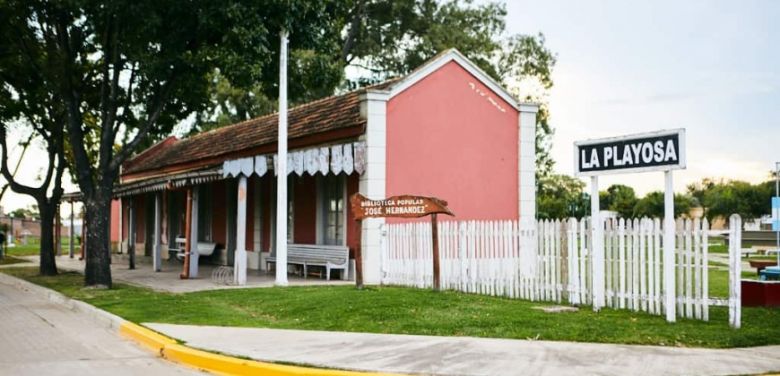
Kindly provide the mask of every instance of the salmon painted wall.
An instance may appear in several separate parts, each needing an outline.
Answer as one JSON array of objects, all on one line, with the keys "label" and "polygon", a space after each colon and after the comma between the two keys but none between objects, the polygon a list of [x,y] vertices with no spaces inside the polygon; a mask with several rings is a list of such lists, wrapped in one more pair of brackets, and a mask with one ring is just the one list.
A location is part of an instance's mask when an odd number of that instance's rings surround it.
[{"label": "salmon painted wall", "polygon": [[111,207],[111,219],[110,236],[111,242],[116,242],[120,241],[119,236],[119,216],[120,200],[116,199],[112,200]]},{"label": "salmon painted wall", "polygon": [[387,105],[387,163],[386,190],[387,196],[406,194],[433,196],[446,200],[458,219],[518,219],[518,112],[454,61],[450,62],[391,99]]}]

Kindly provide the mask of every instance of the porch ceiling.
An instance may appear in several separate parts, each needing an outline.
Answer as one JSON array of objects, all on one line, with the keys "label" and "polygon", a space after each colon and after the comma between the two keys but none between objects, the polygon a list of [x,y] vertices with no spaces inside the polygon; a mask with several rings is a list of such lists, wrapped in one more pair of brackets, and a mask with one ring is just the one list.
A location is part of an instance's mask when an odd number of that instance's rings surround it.
[{"label": "porch ceiling", "polygon": [[161,191],[168,189],[211,182],[222,179],[223,177],[221,166],[204,169],[157,177],[126,183],[121,183],[115,186],[113,193],[115,197],[122,197],[134,195],[142,193]]}]

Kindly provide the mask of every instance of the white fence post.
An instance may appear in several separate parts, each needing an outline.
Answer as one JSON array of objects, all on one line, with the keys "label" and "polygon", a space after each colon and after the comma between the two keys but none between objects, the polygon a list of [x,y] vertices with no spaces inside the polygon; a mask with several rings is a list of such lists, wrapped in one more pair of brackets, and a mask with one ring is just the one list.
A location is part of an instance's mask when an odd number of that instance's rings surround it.
[{"label": "white fence post", "polygon": [[[705,220],[679,220],[669,236],[669,226],[658,219],[608,220],[601,232],[594,228],[591,219],[578,220],[571,218],[567,220],[439,222],[439,237],[441,264],[441,283],[443,288],[488,295],[526,299],[534,301],[567,302],[572,305],[591,304],[597,309],[605,307],[627,309],[661,315],[673,314],[707,321],[709,317],[708,270],[708,245],[709,223]],[[432,283],[431,256],[431,229],[426,222],[385,224],[381,230],[381,283],[418,287],[430,287]],[[738,327],[740,319],[740,258],[741,218],[731,216],[731,242],[729,251],[730,283],[729,315],[731,326]],[[595,255],[598,231],[602,234],[603,253],[600,259]]]},{"label": "white fence post", "polygon": [[730,215],[729,232],[730,230],[729,242],[729,323],[732,328],[738,329],[741,325],[741,245],[742,223],[740,216],[736,214]]}]

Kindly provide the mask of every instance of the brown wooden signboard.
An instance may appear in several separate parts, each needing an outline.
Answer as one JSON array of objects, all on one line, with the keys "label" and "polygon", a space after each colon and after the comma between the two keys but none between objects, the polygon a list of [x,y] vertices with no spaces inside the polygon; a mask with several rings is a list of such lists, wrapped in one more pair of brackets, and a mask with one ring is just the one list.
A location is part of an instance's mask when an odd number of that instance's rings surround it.
[{"label": "brown wooden signboard", "polygon": [[362,220],[363,218],[386,217],[411,218],[421,217],[432,214],[444,214],[453,215],[447,207],[447,202],[433,197],[416,196],[408,195],[395,196],[382,200],[371,200],[358,193],[351,197],[351,207],[356,220]]},{"label": "brown wooden signboard", "polygon": [[[431,214],[433,258],[433,283],[435,291],[440,289],[440,273],[439,260],[438,237],[437,214],[455,215],[447,207],[447,201],[432,197],[406,195],[394,196],[380,200],[371,200],[356,192],[350,199],[351,209],[356,219],[359,223],[365,218],[393,217],[398,218],[417,218]],[[362,251],[359,246],[355,253],[356,271],[356,284],[358,288],[363,288],[362,273]]]}]

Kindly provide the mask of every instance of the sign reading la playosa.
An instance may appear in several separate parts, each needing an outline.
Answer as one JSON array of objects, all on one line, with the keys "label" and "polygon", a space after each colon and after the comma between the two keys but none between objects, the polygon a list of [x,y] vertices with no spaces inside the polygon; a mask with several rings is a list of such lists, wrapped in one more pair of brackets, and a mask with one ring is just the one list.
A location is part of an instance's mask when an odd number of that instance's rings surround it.
[{"label": "sign reading la playosa", "polygon": [[575,167],[578,176],[592,176],[613,173],[624,173],[661,170],[684,169],[686,164],[685,145],[685,129],[674,129],[633,135],[576,142],[574,145]]}]

